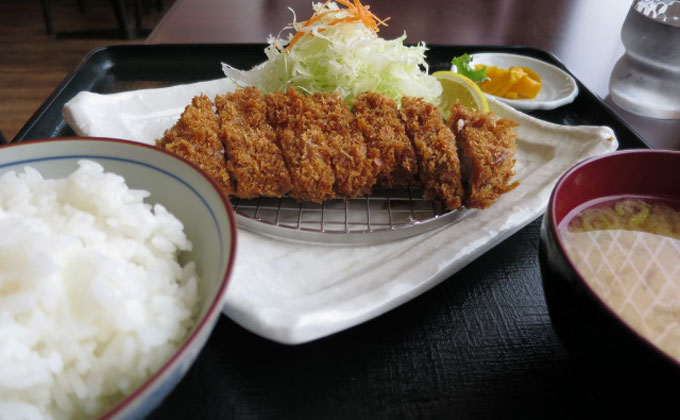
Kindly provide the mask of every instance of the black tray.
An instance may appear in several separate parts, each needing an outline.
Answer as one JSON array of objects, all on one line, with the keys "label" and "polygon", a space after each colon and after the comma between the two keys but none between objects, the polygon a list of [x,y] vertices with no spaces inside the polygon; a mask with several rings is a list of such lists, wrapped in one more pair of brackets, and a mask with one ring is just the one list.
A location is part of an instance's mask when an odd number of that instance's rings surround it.
[{"label": "black tray", "polygon": [[[616,380],[597,382],[566,354],[552,328],[543,296],[538,260],[539,219],[534,221],[432,290],[386,314],[357,327],[314,342],[297,346],[285,346],[260,338],[222,317],[204,350],[182,382],[150,417],[156,419],[266,418],[558,418],[609,417],[619,408]],[[152,45],[114,46],[93,51],[58,88],[15,137],[14,141],[74,135],[61,116],[61,107],[79,91],[112,92],[222,78],[220,61],[245,69],[264,60],[263,45]],[[646,143],[604,103],[577,81],[580,93],[573,103],[554,110],[530,112],[536,117],[562,124],[606,125],[614,129],[621,148],[647,148]],[[525,47],[430,46],[428,56],[432,71],[448,68],[451,58],[466,52],[500,51],[529,55],[565,68],[550,53]]]}]

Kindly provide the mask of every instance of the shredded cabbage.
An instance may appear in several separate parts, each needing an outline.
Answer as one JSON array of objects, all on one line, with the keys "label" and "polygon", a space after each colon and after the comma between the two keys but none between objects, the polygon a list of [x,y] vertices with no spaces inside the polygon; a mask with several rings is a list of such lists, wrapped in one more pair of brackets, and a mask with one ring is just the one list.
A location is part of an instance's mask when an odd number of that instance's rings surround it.
[{"label": "shredded cabbage", "polygon": [[[241,71],[222,62],[224,74],[240,85],[252,85],[265,92],[284,91],[293,86],[306,93],[327,92],[338,92],[349,105],[353,97],[365,91],[376,91],[391,97],[399,103],[402,96],[422,97],[426,101],[437,104],[442,91],[440,83],[428,73],[428,66],[425,60],[426,45],[422,43],[409,47],[403,44],[407,34],[393,40],[384,40],[362,23],[353,22],[329,25],[322,19],[307,27],[294,22],[291,27],[283,28],[307,32],[289,49],[282,47],[290,42],[292,34],[285,40],[270,35],[266,50],[267,61],[247,71]],[[338,5],[331,2],[326,8],[336,10]],[[314,9],[322,7],[317,4]]]}]

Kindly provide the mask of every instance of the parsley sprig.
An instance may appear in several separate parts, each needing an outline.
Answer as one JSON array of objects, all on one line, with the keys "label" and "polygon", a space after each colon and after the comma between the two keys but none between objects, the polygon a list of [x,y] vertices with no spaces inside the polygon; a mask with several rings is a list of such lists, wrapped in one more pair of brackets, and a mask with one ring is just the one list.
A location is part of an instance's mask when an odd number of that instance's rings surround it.
[{"label": "parsley sprig", "polygon": [[482,67],[478,69],[476,69],[471,65],[472,57],[467,54],[464,54],[457,57],[453,58],[451,62],[456,68],[456,72],[465,76],[475,82],[482,82],[486,77],[486,67]]}]

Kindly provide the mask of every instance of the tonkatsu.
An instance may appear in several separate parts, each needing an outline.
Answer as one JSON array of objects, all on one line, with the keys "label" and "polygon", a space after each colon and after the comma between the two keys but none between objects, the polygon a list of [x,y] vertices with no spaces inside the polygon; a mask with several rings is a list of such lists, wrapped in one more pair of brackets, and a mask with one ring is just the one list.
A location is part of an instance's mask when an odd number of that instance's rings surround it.
[{"label": "tonkatsu", "polygon": [[511,182],[514,172],[516,145],[515,141],[516,135],[514,128],[518,126],[517,122],[504,118],[498,118],[489,113],[485,113],[456,104],[452,108],[448,121],[449,126],[456,137],[458,146],[465,191],[465,206],[471,208],[486,208],[494,202],[500,195],[514,189],[519,182]]},{"label": "tonkatsu", "polygon": [[367,156],[377,178],[378,186],[384,188],[397,188],[415,185],[418,171],[418,163],[412,142],[407,136],[396,102],[389,97],[375,92],[365,92],[354,98],[353,109],[356,124],[363,134],[367,150]]},{"label": "tonkatsu", "polygon": [[341,96],[336,93],[317,93],[309,96],[309,100],[318,107],[321,112],[321,118],[315,122],[323,131],[327,139],[335,176],[334,190],[337,197],[352,198],[369,194],[376,181],[374,171],[367,156],[367,147],[361,132],[356,125],[356,121],[350,110],[345,104]]},{"label": "tonkatsu", "polygon": [[302,201],[320,202],[337,197],[334,190],[335,180],[335,172],[332,165],[332,153],[330,142],[322,125],[318,123],[323,117],[323,109],[306,96],[294,90],[290,90],[286,93],[277,92],[266,95],[266,99],[269,110],[270,120],[276,129],[278,141],[285,159],[292,182],[292,188],[288,195]]},{"label": "tonkatsu", "polygon": [[338,94],[329,93],[306,95],[294,89],[264,94],[254,88],[244,88],[215,98],[215,106],[204,96],[195,98],[176,123],[157,144],[197,163],[218,179],[228,193],[241,198],[289,196],[301,201],[321,202],[334,198],[348,199],[368,194],[375,188],[423,187],[425,198],[441,202],[451,211],[464,206],[471,208],[486,208],[502,194],[514,188],[518,182],[513,182],[516,122],[456,105],[452,108],[447,125],[437,107],[420,98],[402,97],[400,107],[390,98],[374,92],[362,93],[355,98],[350,109]]},{"label": "tonkatsu", "polygon": [[459,160],[457,153],[455,136],[445,124],[438,107],[419,98],[403,97],[401,111],[407,134],[412,141],[415,149],[419,164],[418,176],[424,189],[424,198],[443,202],[451,210],[461,207],[464,194],[462,184]]},{"label": "tonkatsu", "polygon": [[193,98],[191,104],[187,106],[177,122],[173,127],[165,131],[164,136],[156,142],[158,146],[174,153],[196,164],[216,180],[226,193],[230,195],[235,193],[233,181],[228,170],[224,147],[220,140],[218,119],[213,110],[213,103],[207,96],[201,95]]},{"label": "tonkatsu", "polygon": [[220,126],[219,131],[221,140],[224,144],[228,157],[227,166],[235,181],[235,190],[234,194],[242,198],[267,197],[280,197],[291,191],[292,185],[288,170],[274,130],[268,119],[267,106],[264,95],[257,89],[250,87],[223,95],[219,95],[214,99]]}]

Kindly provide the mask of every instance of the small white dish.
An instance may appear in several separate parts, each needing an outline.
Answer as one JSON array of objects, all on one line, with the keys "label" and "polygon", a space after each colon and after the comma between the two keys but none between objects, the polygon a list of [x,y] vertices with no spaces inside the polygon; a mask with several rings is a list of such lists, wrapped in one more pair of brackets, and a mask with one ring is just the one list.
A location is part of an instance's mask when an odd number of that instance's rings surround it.
[{"label": "small white dish", "polygon": [[534,99],[523,99],[511,100],[488,94],[486,95],[510,105],[519,110],[527,111],[534,110],[550,110],[573,102],[578,93],[578,88],[574,78],[564,71],[555,66],[534,58],[522,55],[503,53],[478,53],[472,55],[472,65],[481,64],[500,67],[506,69],[512,66],[526,67],[534,70],[542,79],[542,88]]}]

